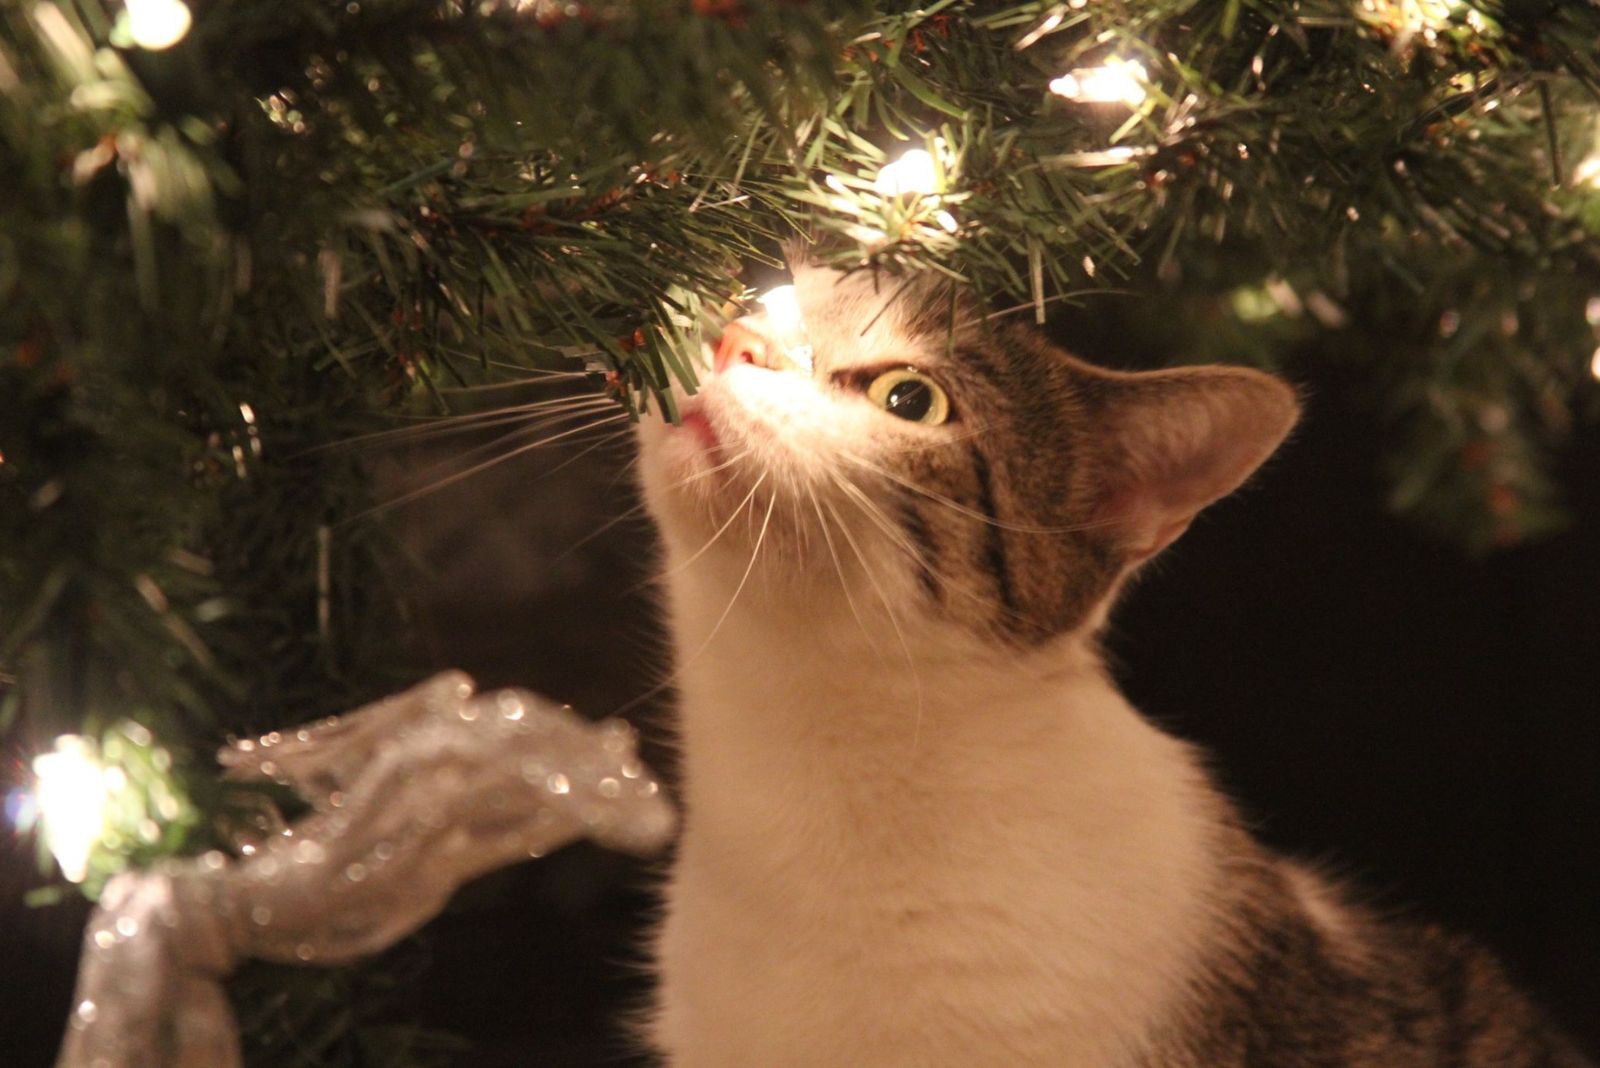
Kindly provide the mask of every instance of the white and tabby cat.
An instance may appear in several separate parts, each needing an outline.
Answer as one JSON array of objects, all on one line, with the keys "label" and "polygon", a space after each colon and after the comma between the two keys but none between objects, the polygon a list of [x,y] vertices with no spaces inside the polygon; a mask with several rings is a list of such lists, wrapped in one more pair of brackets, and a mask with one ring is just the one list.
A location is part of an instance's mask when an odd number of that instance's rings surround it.
[{"label": "white and tabby cat", "polygon": [[1125,577],[1179,535],[1198,511],[1240,485],[1287,435],[1298,413],[1292,390],[1262,372],[1214,367],[1126,375],[1091,367],[1016,329],[991,327],[938,283],[800,268],[795,281],[815,364],[809,374],[772,356],[763,315],[742,322],[749,343],[728,348],[677,426],[650,419],[641,427],[644,490],[665,542],[669,618],[679,660],[685,827],[656,947],[660,986],[651,1040],[674,1068],[1029,1066],[1164,1068],[1576,1067],[1583,1059],[1552,1033],[1484,951],[1432,929],[1388,922],[1348,902],[1337,886],[1254,843],[1194,750],[1147,723],[1116,690],[1098,656],[1095,638]]}]

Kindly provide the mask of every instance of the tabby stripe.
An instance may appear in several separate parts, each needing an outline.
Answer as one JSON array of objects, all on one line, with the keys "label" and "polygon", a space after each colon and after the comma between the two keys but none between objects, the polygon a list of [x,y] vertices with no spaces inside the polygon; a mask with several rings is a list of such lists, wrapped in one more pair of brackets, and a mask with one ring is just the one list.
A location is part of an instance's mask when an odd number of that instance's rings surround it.
[{"label": "tabby stripe", "polygon": [[1004,536],[994,498],[990,467],[986,456],[975,443],[970,449],[974,471],[978,484],[977,508],[988,520],[986,527],[987,540],[985,560],[996,584],[998,596],[1007,613],[1014,617],[1020,615],[1011,581],[1005,549]]},{"label": "tabby stripe", "polygon": [[940,600],[940,591],[934,568],[938,553],[925,519],[915,502],[906,499],[902,502],[901,513],[902,524],[909,533],[916,548],[915,564],[921,585],[929,597],[936,601]]}]

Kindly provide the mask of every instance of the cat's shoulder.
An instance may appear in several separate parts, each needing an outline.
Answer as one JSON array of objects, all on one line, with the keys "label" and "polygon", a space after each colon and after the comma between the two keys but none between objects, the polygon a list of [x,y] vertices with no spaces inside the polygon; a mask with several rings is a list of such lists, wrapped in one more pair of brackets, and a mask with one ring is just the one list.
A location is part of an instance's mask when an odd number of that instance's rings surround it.
[{"label": "cat's shoulder", "polygon": [[1260,850],[1240,851],[1230,869],[1231,906],[1214,951],[1192,985],[1190,1008],[1173,1032],[1155,1045],[1160,1052],[1150,1068],[1228,1068],[1269,1064],[1276,1068],[1412,1068],[1594,1068],[1518,989],[1497,957],[1480,943],[1438,925],[1383,911],[1362,902],[1346,886],[1302,864]]}]

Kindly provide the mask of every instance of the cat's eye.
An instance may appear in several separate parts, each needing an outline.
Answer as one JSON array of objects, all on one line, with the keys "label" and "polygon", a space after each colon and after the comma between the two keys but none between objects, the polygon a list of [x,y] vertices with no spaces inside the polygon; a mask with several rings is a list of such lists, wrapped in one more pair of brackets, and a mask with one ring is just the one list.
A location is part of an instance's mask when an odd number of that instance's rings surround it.
[{"label": "cat's eye", "polygon": [[889,413],[903,419],[928,425],[942,424],[950,418],[950,406],[948,396],[940,385],[926,375],[911,368],[901,368],[882,373],[872,380],[867,388],[867,398]]}]

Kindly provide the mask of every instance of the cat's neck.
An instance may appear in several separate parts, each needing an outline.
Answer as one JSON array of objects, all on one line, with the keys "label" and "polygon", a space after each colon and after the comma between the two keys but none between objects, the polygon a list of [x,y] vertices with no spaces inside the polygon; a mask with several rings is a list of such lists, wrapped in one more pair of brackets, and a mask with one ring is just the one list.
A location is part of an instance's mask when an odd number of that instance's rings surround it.
[{"label": "cat's neck", "polygon": [[670,605],[680,661],[678,677],[686,791],[690,807],[720,804],[757,784],[870,800],[873,793],[895,794],[917,810],[917,798],[1006,789],[1016,798],[1037,792],[1051,808],[1064,801],[1063,793],[1089,797],[1148,780],[1146,795],[1163,812],[1209,790],[1187,747],[1150,726],[1128,704],[1108,677],[1092,639],[1067,637],[1039,650],[1001,650],[952,634],[901,633],[863,609],[846,613],[787,610],[767,590],[751,589],[730,604],[727,593],[684,583],[671,590]]},{"label": "cat's neck", "polygon": [[[1012,1033],[1013,1063],[1113,1064],[1144,1041],[1146,1023],[1175,1013],[1215,925],[1212,905],[1222,884],[1218,840],[1222,805],[1186,746],[1145,723],[1116,691],[1087,641],[1030,653],[959,656],[959,647],[874,633],[872,644],[836,619],[779,612],[756,596],[745,607],[679,587],[671,598],[680,649],[680,703],[686,819],[660,952],[677,991],[663,1026],[673,1045],[734,999],[785,1049],[796,1003],[838,1027],[797,1026],[808,1042],[792,1063],[913,1063],[896,1050],[958,1037],[1016,1004],[1049,1004],[1052,1022]],[[869,1056],[849,1037],[836,1049],[818,1035],[880,1035]],[[918,917],[961,917],[925,929]],[[887,988],[911,999],[884,999]]]}]

